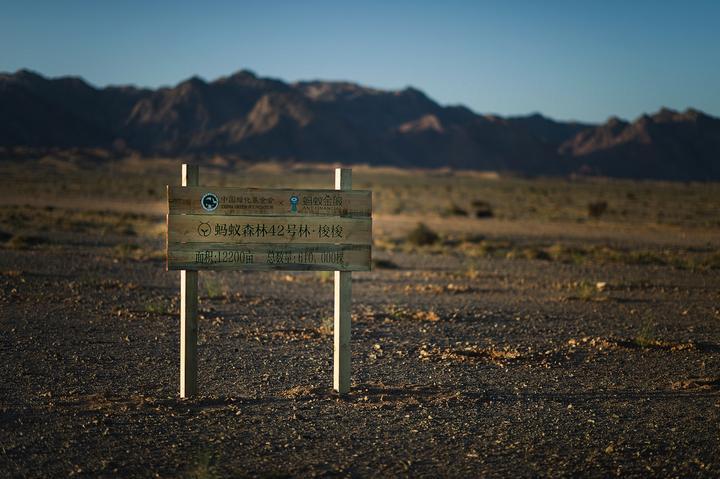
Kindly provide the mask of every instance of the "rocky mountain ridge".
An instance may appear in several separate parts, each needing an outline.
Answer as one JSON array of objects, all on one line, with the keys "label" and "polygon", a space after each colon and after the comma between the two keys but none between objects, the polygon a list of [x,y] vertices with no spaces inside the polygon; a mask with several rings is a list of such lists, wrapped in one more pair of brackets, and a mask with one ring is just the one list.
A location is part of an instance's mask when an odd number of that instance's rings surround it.
[{"label": "rocky mountain ridge", "polygon": [[720,120],[692,108],[682,112],[664,109],[630,123],[613,117],[601,125],[556,121],[538,114],[516,117],[477,114],[464,106],[441,106],[414,87],[396,91],[379,90],[347,82],[309,81],[287,83],[277,79],[261,78],[246,69],[209,82],[195,76],[172,87],[145,89],[127,86],[96,88],[77,77],[47,78],[25,69],[12,74],[0,74],[0,147],[94,147],[136,151],[145,154],[178,155],[232,155],[251,160],[275,159],[314,162],[362,163],[411,167],[442,167],[513,172],[534,175],[561,175],[577,173],[623,177],[680,180],[720,180]]}]

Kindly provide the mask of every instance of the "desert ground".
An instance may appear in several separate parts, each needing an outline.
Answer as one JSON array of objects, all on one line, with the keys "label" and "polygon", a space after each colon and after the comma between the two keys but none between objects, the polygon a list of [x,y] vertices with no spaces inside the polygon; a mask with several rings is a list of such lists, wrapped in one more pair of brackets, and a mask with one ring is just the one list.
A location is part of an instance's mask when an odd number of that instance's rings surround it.
[{"label": "desert ground", "polygon": [[[181,160],[156,158],[86,159],[67,153],[0,163],[0,469],[6,477],[603,477],[719,477],[720,468],[720,185],[578,178],[552,179],[450,171],[408,171],[360,166],[353,169],[353,187],[373,190],[374,224],[373,271],[353,274],[352,391],[343,398],[332,392],[332,273],[200,272],[199,397],[179,399],[179,273],[164,271],[165,184],[179,184]],[[333,187],[332,167],[235,163],[216,158],[202,164],[200,182],[207,185],[286,187]]]}]

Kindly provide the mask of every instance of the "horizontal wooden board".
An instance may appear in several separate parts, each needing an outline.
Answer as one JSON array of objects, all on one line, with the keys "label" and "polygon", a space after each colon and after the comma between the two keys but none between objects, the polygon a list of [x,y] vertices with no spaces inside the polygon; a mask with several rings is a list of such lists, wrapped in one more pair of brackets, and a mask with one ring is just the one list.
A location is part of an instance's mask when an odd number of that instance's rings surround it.
[{"label": "horizontal wooden board", "polygon": [[168,215],[168,243],[222,243],[245,244],[267,243],[278,244],[308,243],[317,244],[344,244],[371,245],[372,223],[371,218],[323,217],[301,217],[292,215],[280,216],[218,216],[196,215]]},{"label": "horizontal wooden board", "polygon": [[167,253],[167,266],[169,270],[285,270],[366,271],[370,269],[371,259],[371,247],[359,245],[329,245],[295,244],[291,245],[263,244],[235,245],[224,243],[169,243]]},{"label": "horizontal wooden board", "polygon": [[[168,186],[168,214],[238,215],[284,215],[293,214],[299,216],[333,216],[370,217],[372,209],[371,191],[353,190],[348,191],[316,189],[256,189],[225,187],[192,187]],[[207,194],[206,203],[203,208],[203,199]]]}]

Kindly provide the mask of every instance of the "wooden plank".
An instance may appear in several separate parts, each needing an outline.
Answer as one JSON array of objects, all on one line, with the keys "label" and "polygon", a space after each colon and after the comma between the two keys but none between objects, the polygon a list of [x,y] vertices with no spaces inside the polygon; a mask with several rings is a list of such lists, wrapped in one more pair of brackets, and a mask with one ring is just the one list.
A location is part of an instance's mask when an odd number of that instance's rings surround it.
[{"label": "wooden plank", "polygon": [[[181,274],[180,337],[180,397],[185,398],[197,395],[197,340],[198,328],[197,324],[198,310],[198,271],[181,270]],[[199,182],[199,166],[182,164],[182,186],[196,186]]]},{"label": "wooden plank", "polygon": [[266,270],[365,271],[370,270],[371,250],[370,245],[332,245],[298,244],[285,245],[279,244],[255,244],[239,245],[224,243],[170,243],[168,251],[168,268],[172,270],[182,269],[189,270]]},{"label": "wooden plank", "polygon": [[[298,216],[325,216],[370,217],[372,210],[372,192],[363,190],[345,191],[314,189],[263,189],[220,187],[186,187],[168,186],[168,214],[244,215],[285,215],[292,214]],[[202,205],[205,197],[206,204]]]},{"label": "wooden plank", "polygon": [[196,215],[168,215],[168,243],[179,243],[188,242],[211,243],[251,244],[260,243],[287,244],[300,243],[325,244],[371,244],[372,222],[371,218],[320,217],[274,216],[218,216]]},{"label": "wooden plank", "polygon": [[[335,271],[334,276],[334,350],[333,385],[335,390],[341,394],[349,393],[351,374],[351,353],[350,346],[351,324],[352,283],[351,271]],[[352,190],[352,174],[350,169],[336,168],[335,173],[335,187],[339,190]]]}]

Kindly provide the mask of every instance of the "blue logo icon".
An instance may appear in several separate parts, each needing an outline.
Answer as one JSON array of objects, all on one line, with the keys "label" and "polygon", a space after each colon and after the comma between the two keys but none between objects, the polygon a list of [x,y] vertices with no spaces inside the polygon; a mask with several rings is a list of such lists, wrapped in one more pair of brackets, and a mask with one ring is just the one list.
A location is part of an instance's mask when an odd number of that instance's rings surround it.
[{"label": "blue logo icon", "polygon": [[297,212],[297,206],[299,199],[296,195],[290,196],[291,212]]},{"label": "blue logo icon", "polygon": [[201,204],[204,209],[209,212],[213,211],[217,208],[219,204],[219,200],[217,196],[213,193],[207,193],[202,196],[201,200]]}]

